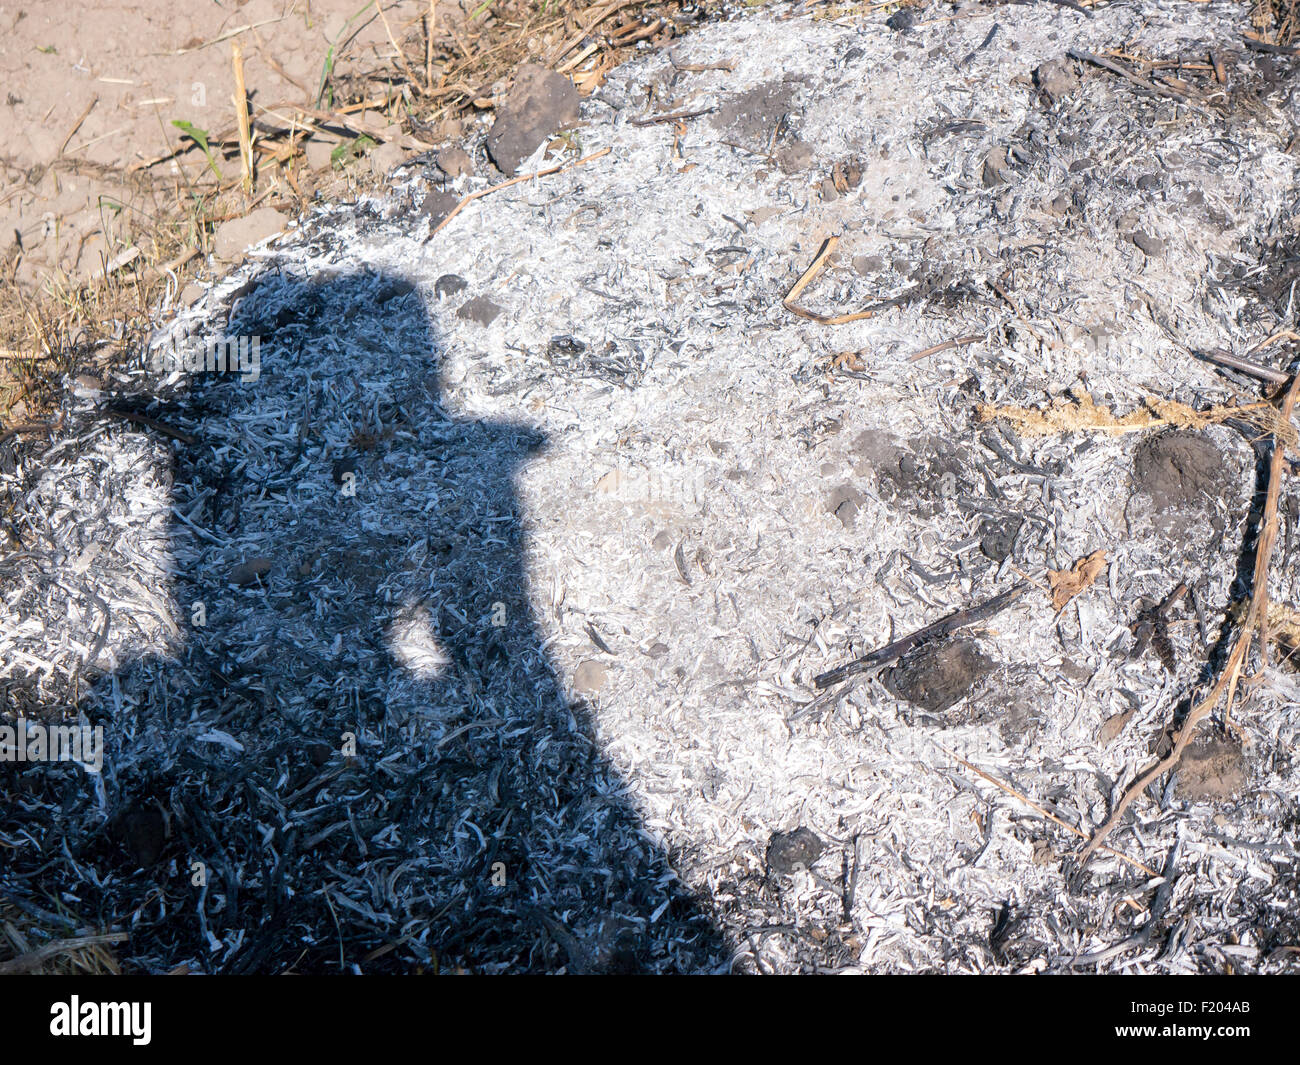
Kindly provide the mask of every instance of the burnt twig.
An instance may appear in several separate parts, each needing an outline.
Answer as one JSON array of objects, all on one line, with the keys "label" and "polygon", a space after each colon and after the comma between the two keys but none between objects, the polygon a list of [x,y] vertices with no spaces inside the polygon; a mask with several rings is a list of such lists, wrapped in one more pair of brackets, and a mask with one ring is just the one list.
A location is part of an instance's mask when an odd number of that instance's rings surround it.
[{"label": "burnt twig", "polygon": [[889,664],[923,644],[988,619],[1016,601],[1033,586],[1029,581],[1022,581],[1011,588],[980,604],[959,610],[937,621],[855,660],[819,675],[814,680],[815,687],[823,689],[854,676]]},{"label": "burnt twig", "polygon": [[907,361],[912,362],[919,361],[928,357],[956,347],[963,346],[984,339],[985,334],[973,334],[952,339],[917,352],[910,356]]},{"label": "burnt twig", "polygon": [[641,127],[656,124],[672,122],[699,117],[713,113],[714,107],[691,111],[680,111],[644,117],[633,118],[629,119],[630,124]]},{"label": "burnt twig", "polygon": [[1152,91],[1185,104],[1206,117],[1213,117],[1209,112],[1195,102],[1186,94],[1137,75],[1121,65],[1090,52],[1072,48],[1068,54],[1077,61],[1090,63],[1117,75],[1135,85]]},{"label": "burnt twig", "polygon": [[190,446],[195,444],[196,440],[193,436],[146,415],[133,411],[110,407],[101,411],[104,415],[121,419],[153,429]]},{"label": "burnt twig", "polygon": [[1253,361],[1233,354],[1223,349],[1217,348],[1202,352],[1193,352],[1194,356],[1204,361],[1240,372],[1264,381],[1277,384],[1286,384],[1290,379],[1290,375],[1259,364]]}]

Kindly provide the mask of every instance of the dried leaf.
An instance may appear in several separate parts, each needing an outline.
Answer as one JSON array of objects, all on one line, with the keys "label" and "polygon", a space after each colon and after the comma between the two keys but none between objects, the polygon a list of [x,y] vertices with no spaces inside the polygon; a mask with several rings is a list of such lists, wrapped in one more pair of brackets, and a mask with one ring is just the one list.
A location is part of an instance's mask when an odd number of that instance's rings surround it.
[{"label": "dried leaf", "polygon": [[1130,710],[1110,716],[1101,726],[1098,733],[1098,742],[1103,746],[1109,746],[1117,738],[1134,714],[1134,710]]},{"label": "dried leaf", "polygon": [[1107,566],[1106,551],[1099,550],[1086,557],[1079,560],[1069,570],[1049,571],[1048,576],[1053,595],[1053,608],[1058,611],[1064,608],[1071,600],[1089,587]]}]

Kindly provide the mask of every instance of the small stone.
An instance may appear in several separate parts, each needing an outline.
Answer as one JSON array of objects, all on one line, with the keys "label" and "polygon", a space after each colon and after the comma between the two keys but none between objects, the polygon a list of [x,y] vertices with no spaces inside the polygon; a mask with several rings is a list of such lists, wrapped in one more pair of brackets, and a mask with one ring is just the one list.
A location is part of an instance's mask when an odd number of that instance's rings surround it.
[{"label": "small stone", "polygon": [[322,741],[314,741],[306,745],[306,753],[314,766],[321,767],[327,764],[335,754],[334,750],[329,744]]},{"label": "small stone", "polygon": [[513,86],[486,140],[486,147],[491,160],[504,174],[511,175],[553,132],[578,120],[580,102],[577,90],[569,79],[560,74],[535,64],[524,64],[518,69]]},{"label": "small stone", "polygon": [[372,150],[366,158],[372,175],[382,177],[402,164],[406,156],[398,141],[395,139],[386,141]]},{"label": "small stone", "polygon": [[102,391],[103,385],[102,381],[94,375],[82,373],[75,376],[72,381],[74,394],[80,397],[91,397],[96,396]]},{"label": "small stone", "polygon": [[376,304],[385,304],[391,301],[408,295],[416,289],[414,283],[408,280],[399,278],[392,278],[380,286],[374,297]]},{"label": "small stone", "polygon": [[435,283],[434,292],[439,299],[452,295],[458,294],[468,288],[468,282],[461,276],[454,274],[444,274],[439,277]]},{"label": "small stone", "polygon": [[218,259],[232,261],[249,248],[283,231],[288,223],[286,216],[271,208],[258,208],[242,218],[233,219],[220,225],[214,234],[214,253]]},{"label": "small stone", "polygon": [[1139,176],[1136,180],[1135,184],[1138,189],[1144,191],[1155,191],[1160,189],[1164,183],[1161,175],[1157,173],[1149,173]]},{"label": "small stone", "polygon": [[869,276],[879,273],[884,267],[884,261],[880,256],[870,255],[872,256],[860,255],[852,258],[853,269],[860,275]]},{"label": "small stone", "polygon": [[1079,87],[1080,81],[1072,66],[1065,58],[1043,62],[1033,73],[1034,84],[1051,102],[1055,102],[1071,94]]},{"label": "small stone", "polygon": [[655,659],[662,657],[669,652],[669,647],[665,643],[656,641],[648,647],[645,653],[649,657]]},{"label": "small stone", "polygon": [[1235,798],[1246,784],[1246,768],[1244,755],[1241,746],[1232,740],[1220,737],[1209,737],[1190,744],[1184,751],[1179,765],[1175,790],[1179,798],[1195,801],[1213,801]]},{"label": "small stone", "polygon": [[1019,518],[985,523],[982,534],[980,545],[982,553],[995,562],[1003,562],[1011,553],[1022,523]]},{"label": "small stone", "polygon": [[866,502],[866,497],[853,485],[846,483],[838,486],[829,493],[825,505],[826,512],[834,515],[846,529],[852,528],[860,510]]},{"label": "small stone", "polygon": [[1007,183],[1008,167],[1005,150],[1001,148],[993,148],[987,155],[984,162],[982,172],[982,183],[985,188],[993,188]]},{"label": "small stone", "polygon": [[465,175],[472,175],[474,171],[474,164],[469,154],[459,147],[449,147],[438,152],[435,157],[435,165],[445,174],[452,179]]},{"label": "small stone", "polygon": [[773,833],[770,838],[766,855],[767,866],[770,874],[787,875],[799,869],[809,868],[825,852],[825,845],[816,834],[806,827],[800,827],[788,833]]},{"label": "small stone", "polygon": [[886,19],[886,24],[889,28],[901,33],[906,33],[911,30],[915,22],[916,16],[910,8],[901,8]]},{"label": "small stone", "polygon": [[336,149],[338,142],[333,139],[314,136],[305,144],[305,156],[309,168],[314,171],[328,170],[332,165],[332,153]]},{"label": "small stone", "polygon": [[608,678],[609,667],[606,663],[595,660],[587,660],[579,664],[575,671],[573,685],[575,691],[580,694],[587,695],[593,695],[599,692],[605,685]]},{"label": "small stone", "polygon": [[790,174],[798,173],[806,170],[812,165],[814,154],[812,148],[807,144],[801,141],[796,141],[777,150],[774,155],[775,161],[783,173]]},{"label": "small stone", "polygon": [[1134,714],[1134,710],[1130,710],[1113,715],[1106,720],[1100,728],[1098,734],[1098,741],[1103,747],[1112,744],[1118,737]]},{"label": "small stone", "polygon": [[443,221],[460,202],[460,198],[454,192],[432,189],[428,189],[419,208],[419,213],[427,217],[431,227],[435,227]]},{"label": "small stone", "polygon": [[234,567],[230,574],[230,582],[236,585],[243,586],[251,585],[269,573],[272,567],[272,562],[269,558],[258,557],[246,561]]},{"label": "small stone", "polygon": [[950,642],[924,647],[903,659],[883,675],[882,682],[891,693],[930,712],[942,712],[968,695],[979,681],[992,670],[994,663],[980,653],[974,641],[959,639]]},{"label": "small stone", "polygon": [[484,296],[479,296],[466,301],[456,312],[458,318],[476,323],[483,326],[488,326],[501,314],[503,309]]},{"label": "small stone", "polygon": [[1132,236],[1133,243],[1147,256],[1155,257],[1164,256],[1166,247],[1165,240],[1140,230],[1134,232]]},{"label": "small stone", "polygon": [[1087,171],[1095,166],[1095,161],[1090,158],[1080,158],[1071,163],[1068,169],[1071,174]]},{"label": "small stone", "polygon": [[1066,192],[1061,192],[1056,195],[1046,208],[1048,212],[1057,217],[1061,217],[1068,213],[1071,205],[1071,197]]}]

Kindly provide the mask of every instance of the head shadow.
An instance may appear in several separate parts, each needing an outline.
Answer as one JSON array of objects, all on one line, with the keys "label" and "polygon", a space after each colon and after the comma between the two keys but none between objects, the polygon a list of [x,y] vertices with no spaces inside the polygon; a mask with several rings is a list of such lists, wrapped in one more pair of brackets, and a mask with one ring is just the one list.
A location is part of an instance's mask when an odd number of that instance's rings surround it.
[{"label": "head shadow", "polygon": [[92,856],[106,872],[101,911],[137,914],[129,953],[151,964],[198,956],[211,971],[399,971],[453,965],[479,971],[694,971],[726,964],[722,938],[671,869],[664,847],[646,829],[595,738],[591,707],[567,695],[534,619],[528,572],[529,521],[518,500],[517,475],[547,441],[530,425],[466,414],[443,380],[445,351],[418,289],[401,277],[349,270],[328,277],[264,273],[232,304],[222,340],[229,352],[245,345],[243,365],[192,374],[190,393],[165,414],[196,441],[177,448],[173,482],[175,600],[191,625],[174,659],[148,659],[96,684],[86,701],[112,730],[129,716],[138,755],[108,783],[107,832]]}]

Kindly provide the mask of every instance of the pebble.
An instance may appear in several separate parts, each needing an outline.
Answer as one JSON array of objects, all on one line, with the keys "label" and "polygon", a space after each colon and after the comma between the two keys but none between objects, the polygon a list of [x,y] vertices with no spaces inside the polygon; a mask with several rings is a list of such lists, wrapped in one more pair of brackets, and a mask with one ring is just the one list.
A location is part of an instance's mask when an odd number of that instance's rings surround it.
[{"label": "pebble", "polygon": [[1133,243],[1146,255],[1154,257],[1164,256],[1166,248],[1165,240],[1140,230],[1134,232],[1132,236]]},{"label": "pebble", "polygon": [[474,164],[469,154],[460,147],[449,147],[438,152],[435,157],[435,164],[444,174],[453,179],[465,175],[472,175],[474,171]]},{"label": "pebble", "polygon": [[234,567],[229,575],[231,583],[241,586],[251,585],[269,573],[272,567],[272,562],[269,558],[257,557],[246,561]]},{"label": "pebble", "polygon": [[218,227],[214,235],[214,254],[219,259],[231,261],[237,258],[250,247],[284,230],[289,221],[285,215],[271,208],[258,208],[241,218],[229,220]]},{"label": "pebble", "polygon": [[435,295],[439,298],[458,294],[468,288],[468,282],[459,275],[449,273],[440,276],[435,283]]},{"label": "pebble", "polygon": [[607,682],[609,666],[605,663],[595,660],[587,660],[579,664],[575,671],[573,684],[575,692],[586,695],[592,695],[601,691]]},{"label": "pebble", "polygon": [[788,833],[774,832],[769,839],[766,857],[769,874],[787,875],[799,869],[811,867],[826,849],[822,840],[808,828],[802,826]]},{"label": "pebble", "polygon": [[568,78],[535,64],[525,64],[518,69],[513,86],[486,140],[486,148],[493,163],[505,174],[513,175],[520,164],[534,152],[549,135],[578,120],[580,99],[577,90]]},{"label": "pebble", "polygon": [[1033,76],[1035,85],[1050,101],[1055,102],[1073,93],[1079,87],[1080,81],[1071,64],[1063,58],[1046,61],[1035,69]]},{"label": "pebble", "polygon": [[852,528],[860,510],[866,504],[866,499],[862,492],[852,485],[847,483],[838,486],[828,494],[825,505],[826,511],[834,515],[846,529]]},{"label": "pebble", "polygon": [[458,318],[485,326],[490,325],[501,314],[503,309],[484,296],[477,296],[465,302],[456,312]]}]

